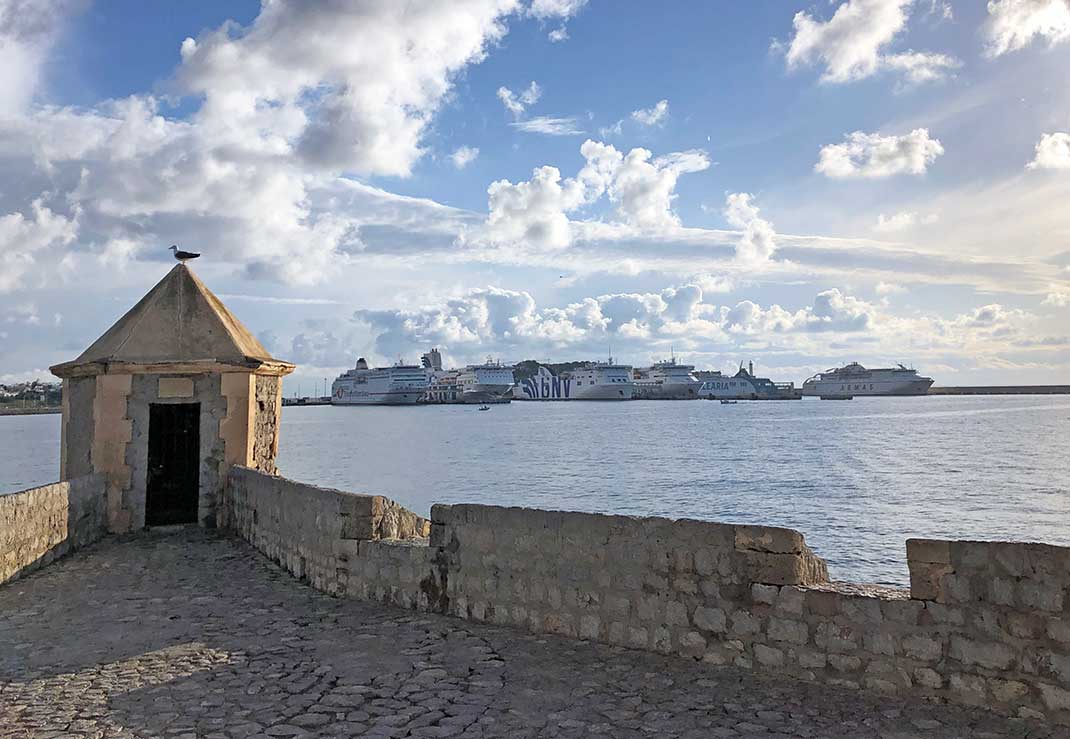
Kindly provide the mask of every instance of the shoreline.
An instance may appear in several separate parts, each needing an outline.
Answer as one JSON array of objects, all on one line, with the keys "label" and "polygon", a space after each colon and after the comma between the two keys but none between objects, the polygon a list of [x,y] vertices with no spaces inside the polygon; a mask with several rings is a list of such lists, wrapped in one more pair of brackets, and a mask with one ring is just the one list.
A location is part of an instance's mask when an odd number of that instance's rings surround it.
[{"label": "shoreline", "polygon": [[16,408],[0,408],[0,416],[38,415],[45,414],[58,414],[62,413],[62,408],[58,406],[53,407],[38,407]]}]

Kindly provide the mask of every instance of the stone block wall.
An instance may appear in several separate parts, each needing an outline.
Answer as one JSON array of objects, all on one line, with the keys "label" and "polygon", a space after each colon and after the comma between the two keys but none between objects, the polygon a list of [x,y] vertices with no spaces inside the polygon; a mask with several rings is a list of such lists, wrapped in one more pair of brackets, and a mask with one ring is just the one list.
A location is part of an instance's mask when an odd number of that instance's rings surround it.
[{"label": "stone block wall", "polygon": [[275,463],[278,450],[279,423],[281,416],[281,378],[273,376],[255,376],[255,398],[252,435],[252,467],[268,474],[276,474],[277,470]]},{"label": "stone block wall", "polygon": [[[241,469],[231,476],[232,489],[241,490],[271,488],[279,499],[271,510],[285,509],[316,521],[250,523],[248,511],[264,504],[234,503],[246,511],[241,534],[265,551],[278,551],[294,573],[312,569],[311,583],[332,593],[484,622],[670,654],[715,665],[728,665],[889,695],[980,706],[1012,715],[1070,725],[1070,549],[1045,545],[913,540],[907,543],[912,589],[829,582],[825,563],[808,548],[801,534],[790,529],[471,505],[434,505],[429,540],[389,541],[375,525],[349,526],[337,491],[320,491],[335,502],[309,501],[305,486]],[[322,557],[311,566],[307,554],[289,554],[315,546]],[[304,538],[312,532],[324,538],[317,544]]]},{"label": "stone block wall", "polygon": [[0,495],[0,585],[48,563],[78,548],[83,547],[103,537],[107,531],[106,482],[102,475],[94,474],[6,495]]},{"label": "stone block wall", "polygon": [[255,547],[299,578],[307,579],[315,588],[331,593],[345,593],[348,586],[351,560],[358,557],[360,544],[385,539],[410,540],[428,536],[431,522],[413,514],[387,498],[355,494],[301,483],[236,465],[230,469],[221,524],[232,528]]}]

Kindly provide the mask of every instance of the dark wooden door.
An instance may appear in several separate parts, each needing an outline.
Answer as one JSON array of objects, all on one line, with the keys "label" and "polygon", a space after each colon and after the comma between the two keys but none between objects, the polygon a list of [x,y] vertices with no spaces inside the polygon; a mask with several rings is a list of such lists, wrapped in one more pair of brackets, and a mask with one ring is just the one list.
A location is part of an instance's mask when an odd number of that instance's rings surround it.
[{"label": "dark wooden door", "polygon": [[197,522],[199,488],[199,470],[200,450],[199,437],[200,403],[184,404],[150,404],[147,484],[146,489],[146,525],[165,525]]}]

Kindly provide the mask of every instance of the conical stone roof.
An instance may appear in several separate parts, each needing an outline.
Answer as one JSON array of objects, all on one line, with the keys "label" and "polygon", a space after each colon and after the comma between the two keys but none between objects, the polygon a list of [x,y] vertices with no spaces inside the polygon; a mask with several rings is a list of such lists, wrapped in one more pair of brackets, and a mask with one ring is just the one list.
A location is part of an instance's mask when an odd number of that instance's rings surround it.
[{"label": "conical stone roof", "polygon": [[112,372],[194,372],[242,369],[267,374],[288,374],[295,366],[273,358],[254,336],[196,276],[185,264],[178,264],[132,308],[75,360],[51,367],[52,372],[61,377],[102,374]]}]

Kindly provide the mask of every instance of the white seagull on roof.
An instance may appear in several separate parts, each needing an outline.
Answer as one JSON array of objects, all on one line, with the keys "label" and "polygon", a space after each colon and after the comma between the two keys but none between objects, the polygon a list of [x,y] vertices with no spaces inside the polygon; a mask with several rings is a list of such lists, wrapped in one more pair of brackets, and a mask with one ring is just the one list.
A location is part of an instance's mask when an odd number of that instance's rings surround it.
[{"label": "white seagull on roof", "polygon": [[198,258],[201,253],[193,253],[180,250],[177,245],[173,245],[169,248],[173,253],[176,260],[183,263],[189,260]]}]

